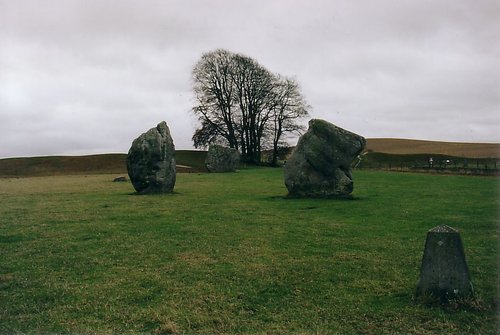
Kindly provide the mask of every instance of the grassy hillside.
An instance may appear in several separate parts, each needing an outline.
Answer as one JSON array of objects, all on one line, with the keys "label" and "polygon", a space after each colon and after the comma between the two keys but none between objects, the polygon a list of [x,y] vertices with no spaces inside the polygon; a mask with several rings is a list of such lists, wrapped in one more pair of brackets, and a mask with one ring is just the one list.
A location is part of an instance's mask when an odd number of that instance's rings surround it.
[{"label": "grassy hillside", "polygon": [[400,139],[375,138],[371,139],[367,139],[367,151],[372,152],[407,155],[416,154],[438,154],[448,156],[475,158],[500,158],[500,143],[469,143],[445,142]]},{"label": "grassy hillside", "polygon": [[4,159],[0,160],[0,177],[33,176],[63,175],[70,174],[113,173],[119,174],[126,173],[126,167],[125,163],[126,155],[122,154],[108,154],[104,155],[74,156],[54,156],[42,157],[14,158]]},{"label": "grassy hillside", "polygon": [[[497,334],[498,222],[499,200],[497,196],[500,178],[490,178],[391,173],[376,171],[355,171],[355,200],[287,199],[281,169],[253,168],[230,174],[179,174],[174,195],[135,196],[130,183],[111,183],[111,175],[57,176],[36,178],[0,179],[0,334],[388,334]],[[427,230],[442,223],[460,230],[477,298],[441,306],[415,302],[414,297]]]},{"label": "grassy hillside", "polygon": [[[176,150],[176,161],[177,165],[190,167],[194,172],[201,171],[206,171],[205,162],[206,155],[206,151],[184,150]],[[188,171],[184,171],[178,167],[178,171],[183,172],[190,172]]]},{"label": "grassy hillside", "polygon": [[[57,175],[101,174],[126,174],[126,154],[102,154],[100,155],[76,156],[59,156],[16,158],[0,159],[0,177],[42,176]],[[176,160],[178,165],[177,172],[196,172],[205,170],[204,163],[206,152],[186,150],[180,150],[176,152]]]}]

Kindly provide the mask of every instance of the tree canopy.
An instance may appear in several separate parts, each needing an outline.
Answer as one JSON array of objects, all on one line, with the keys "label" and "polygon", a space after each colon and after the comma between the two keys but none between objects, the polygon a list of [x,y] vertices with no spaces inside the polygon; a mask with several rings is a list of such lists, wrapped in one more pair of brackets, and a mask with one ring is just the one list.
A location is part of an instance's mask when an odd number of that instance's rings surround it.
[{"label": "tree canopy", "polygon": [[262,149],[272,149],[272,163],[276,164],[278,151],[285,141],[287,135],[300,132],[302,128],[299,122],[301,118],[308,116],[308,106],[300,91],[300,87],[295,80],[272,73],[253,59],[244,55],[230,52],[222,49],[204,53],[192,70],[193,88],[197,104],[192,109],[200,122],[200,126],[192,137],[195,147],[205,147],[213,143],[223,144],[240,151],[244,162],[260,164]]}]

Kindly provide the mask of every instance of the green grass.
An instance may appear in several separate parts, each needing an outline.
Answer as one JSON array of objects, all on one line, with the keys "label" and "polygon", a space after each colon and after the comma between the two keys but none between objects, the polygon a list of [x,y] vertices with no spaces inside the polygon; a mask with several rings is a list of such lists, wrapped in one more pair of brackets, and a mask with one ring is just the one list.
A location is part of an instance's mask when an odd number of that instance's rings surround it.
[{"label": "green grass", "polygon": [[[9,179],[0,180],[0,333],[68,333],[291,334],[496,334],[499,186],[499,179],[486,177],[445,176],[366,171],[355,171],[355,200],[287,199],[281,169],[255,168],[229,174],[178,174],[174,195],[136,196],[130,183],[112,183],[112,175],[64,176]],[[413,300],[427,230],[441,224],[447,224],[460,230],[476,294],[476,301],[461,308],[426,306]]]}]

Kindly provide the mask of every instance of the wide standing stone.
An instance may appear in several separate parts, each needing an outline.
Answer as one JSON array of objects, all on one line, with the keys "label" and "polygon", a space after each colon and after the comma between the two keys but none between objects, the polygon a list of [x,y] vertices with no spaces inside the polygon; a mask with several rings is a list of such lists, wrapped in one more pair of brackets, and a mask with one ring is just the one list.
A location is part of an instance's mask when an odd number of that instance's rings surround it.
[{"label": "wide standing stone", "polygon": [[134,140],[127,156],[127,168],[130,179],[135,189],[139,193],[172,193],[175,184],[176,176],[175,147],[167,124],[163,121],[155,127],[144,133]]},{"label": "wide standing stone", "polygon": [[353,180],[351,170],[351,163],[364,149],[366,142],[363,137],[343,129],[323,120],[314,119],[309,122],[309,129],[300,139],[290,158],[286,163],[284,170],[286,186],[290,196],[305,197],[320,197],[343,196],[349,195],[353,190]]},{"label": "wide standing stone", "polygon": [[225,147],[218,145],[210,145],[206,158],[205,162],[207,169],[211,172],[234,172],[236,169],[240,160],[240,154],[236,149],[232,148]]},{"label": "wide standing stone", "polygon": [[428,231],[425,246],[422,262],[420,276],[417,286],[416,294],[419,296],[428,294],[436,297],[443,301],[447,301],[451,299],[468,297],[473,295],[473,286],[471,281],[460,234],[457,230],[445,225],[441,225]]}]

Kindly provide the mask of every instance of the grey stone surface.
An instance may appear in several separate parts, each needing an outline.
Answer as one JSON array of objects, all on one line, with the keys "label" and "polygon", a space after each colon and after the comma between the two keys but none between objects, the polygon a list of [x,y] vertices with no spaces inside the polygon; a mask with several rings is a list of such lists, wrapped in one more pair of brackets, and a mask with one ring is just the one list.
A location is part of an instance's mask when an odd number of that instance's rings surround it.
[{"label": "grey stone surface", "polygon": [[134,140],[127,156],[127,168],[130,179],[135,189],[139,193],[172,193],[175,184],[176,176],[175,147],[167,124],[163,121],[155,127],[144,133]]},{"label": "grey stone surface", "polygon": [[431,295],[443,301],[458,298],[464,298],[474,295],[473,287],[467,265],[460,233],[456,230],[446,225],[441,225],[430,230],[427,234],[420,275],[417,287],[416,296]]},{"label": "grey stone surface", "polygon": [[207,168],[210,172],[234,172],[236,169],[240,161],[240,154],[236,149],[225,147],[218,145],[210,145],[208,152],[206,157],[205,164]]},{"label": "grey stone surface", "polygon": [[314,119],[309,122],[309,129],[300,139],[290,158],[286,163],[284,169],[285,183],[290,196],[301,197],[332,197],[349,195],[353,190],[353,180],[351,170],[351,163],[364,149],[366,142],[363,137],[343,129],[323,120]]}]

